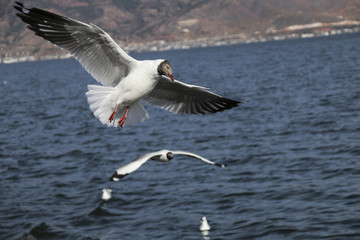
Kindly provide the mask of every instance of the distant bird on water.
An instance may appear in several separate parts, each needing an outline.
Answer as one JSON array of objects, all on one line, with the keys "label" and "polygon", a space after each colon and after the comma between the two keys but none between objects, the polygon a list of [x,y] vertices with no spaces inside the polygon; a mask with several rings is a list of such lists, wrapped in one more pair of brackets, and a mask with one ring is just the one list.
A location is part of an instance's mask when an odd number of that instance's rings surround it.
[{"label": "distant bird on water", "polygon": [[199,226],[200,231],[209,231],[211,228],[208,223],[207,220],[207,219],[204,215],[201,219],[200,223],[201,222],[200,228]]},{"label": "distant bird on water", "polygon": [[225,166],[227,165],[223,164],[216,163],[200,156],[193,153],[183,151],[179,151],[159,150],[161,151],[152,152],[144,154],[140,156],[131,162],[117,169],[110,179],[112,181],[118,181],[122,178],[137,170],[139,168],[146,162],[151,159],[151,160],[163,162],[167,162],[171,161],[174,157],[174,155],[184,155],[190,157],[199,159],[209,164],[214,165],[221,167],[227,167]]},{"label": "distant bird on water", "polygon": [[111,194],[112,190],[108,188],[107,189],[103,189],[102,192],[103,192],[102,197],[103,200],[106,201],[110,200],[111,198]]},{"label": "distant bird on water", "polygon": [[235,107],[244,102],[225,98],[209,91],[204,87],[188,84],[175,80],[170,62],[164,59],[139,61],[133,58],[123,51],[107,33],[94,24],[87,24],[77,20],[56,14],[18,2],[14,7],[18,12],[17,16],[26,23],[28,28],[37,35],[70,52],[80,63],[102,85],[88,85],[87,99],[93,113],[104,125],[121,127],[138,123],[150,117],[139,100],[144,100],[150,104],[157,106],[174,113],[193,114],[201,114],[218,112]]}]

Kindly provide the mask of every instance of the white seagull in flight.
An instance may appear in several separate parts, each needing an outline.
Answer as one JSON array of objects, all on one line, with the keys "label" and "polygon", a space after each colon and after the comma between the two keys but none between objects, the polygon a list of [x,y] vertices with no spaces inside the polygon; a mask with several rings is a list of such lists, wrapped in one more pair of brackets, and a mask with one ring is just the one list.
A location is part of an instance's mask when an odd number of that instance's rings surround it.
[{"label": "white seagull in flight", "polygon": [[207,159],[196,154],[184,151],[175,151],[163,150],[159,150],[159,151],[147,153],[140,156],[131,162],[117,169],[113,175],[110,178],[111,181],[118,181],[122,178],[137,170],[139,168],[146,162],[151,159],[151,160],[163,162],[168,162],[173,159],[174,155],[184,155],[190,157],[199,159],[209,164],[214,165],[221,167],[226,167],[226,164],[222,164],[216,163]]},{"label": "white seagull in flight", "polygon": [[88,85],[87,99],[93,113],[104,125],[121,127],[138,123],[150,117],[140,102],[141,98],[151,104],[175,113],[192,114],[201,114],[217,112],[237,106],[243,102],[225,98],[211,92],[204,87],[183,83],[174,79],[170,62],[164,59],[139,61],[133,58],[120,48],[116,43],[105,31],[93,24],[87,24],[77,20],[56,14],[18,2],[13,7],[18,11],[17,16],[21,18],[35,34],[47,40],[72,54],[80,63],[101,85]]}]

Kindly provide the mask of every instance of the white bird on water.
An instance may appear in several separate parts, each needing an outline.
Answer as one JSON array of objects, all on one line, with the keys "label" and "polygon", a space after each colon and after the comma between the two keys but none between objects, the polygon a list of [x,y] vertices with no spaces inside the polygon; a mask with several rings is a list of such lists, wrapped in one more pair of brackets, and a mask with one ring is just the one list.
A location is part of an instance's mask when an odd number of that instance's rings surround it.
[{"label": "white bird on water", "polygon": [[102,199],[105,201],[107,201],[111,199],[111,194],[112,190],[108,188],[106,189],[102,189],[103,194],[102,195]]},{"label": "white bird on water", "polygon": [[200,231],[209,231],[211,228],[208,223],[207,220],[207,219],[204,215],[201,219],[200,223],[201,222],[200,228],[199,226]]},{"label": "white bird on water", "polygon": [[223,164],[216,163],[198,155],[193,153],[182,151],[159,150],[159,151],[147,153],[140,156],[131,162],[117,169],[110,179],[112,181],[118,181],[122,178],[137,170],[139,168],[146,162],[151,159],[151,160],[163,162],[168,162],[174,158],[174,155],[183,155],[199,159],[209,164],[214,165],[221,167],[227,167],[225,166],[227,165]]},{"label": "white bird on water", "polygon": [[93,24],[87,24],[77,20],[56,14],[18,2],[14,7],[18,11],[17,16],[21,18],[35,34],[71,53],[80,63],[102,85],[88,85],[87,99],[93,113],[104,125],[121,127],[138,123],[150,117],[139,100],[144,100],[150,104],[157,106],[174,113],[195,114],[212,113],[235,107],[244,102],[231,100],[210,92],[204,87],[182,83],[174,79],[171,63],[164,59],[139,61],[133,58],[120,48],[116,43],[105,31]]}]

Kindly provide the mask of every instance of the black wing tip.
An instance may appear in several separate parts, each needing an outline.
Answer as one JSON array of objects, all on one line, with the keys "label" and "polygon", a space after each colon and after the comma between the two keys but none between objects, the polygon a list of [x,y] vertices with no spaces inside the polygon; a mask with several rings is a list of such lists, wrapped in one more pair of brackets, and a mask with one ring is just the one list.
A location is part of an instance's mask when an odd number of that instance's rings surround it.
[{"label": "black wing tip", "polygon": [[234,108],[240,105],[241,104],[247,103],[249,101],[244,101],[242,100],[238,101],[218,96],[218,97],[209,102],[203,101],[205,102],[200,102],[195,104],[195,107],[187,108],[186,108],[179,112],[179,113],[186,114],[201,114],[203,115],[211,113],[215,113]]},{"label": "black wing tip", "polygon": [[41,23],[46,25],[59,24],[70,23],[70,19],[67,17],[53,13],[49,11],[38,8],[21,3],[21,2],[16,1],[14,2],[18,5],[13,5],[13,6],[19,13],[19,17],[23,16],[27,16],[33,21],[31,22]]},{"label": "black wing tip", "polygon": [[24,13],[23,10],[24,9],[29,10],[33,8],[33,7],[30,6],[18,1],[15,1],[15,4],[13,6],[15,9],[22,13]]},{"label": "black wing tip", "polygon": [[13,8],[19,12],[15,14],[19,17],[20,17],[25,14],[23,12],[23,8],[20,4],[20,6],[16,5],[12,6],[15,7]]},{"label": "black wing tip", "polygon": [[214,111],[208,111],[212,113],[219,112],[226,110],[231,109],[240,105],[241,104],[246,103],[243,101],[238,101],[226,98],[221,98],[217,101],[213,103],[217,105],[215,109],[211,109]]},{"label": "black wing tip", "polygon": [[[12,6],[15,7],[13,8],[20,12],[22,12],[22,7],[20,7],[16,5]],[[17,15],[20,13],[15,14]]]},{"label": "black wing tip", "polygon": [[111,181],[118,181],[120,178],[116,172],[108,179]]},{"label": "black wing tip", "polygon": [[126,174],[122,175],[118,174],[115,170],[115,173],[108,179],[111,181],[117,182],[118,181],[122,178],[123,178],[129,174]]},{"label": "black wing tip", "polygon": [[234,107],[238,106],[242,104],[248,103],[251,101],[240,99],[242,100],[234,100],[226,98],[221,99],[225,102],[223,103],[225,103],[233,107]]},{"label": "black wing tip", "polygon": [[217,165],[216,166],[224,168],[227,167],[227,164],[222,164],[216,163],[213,165]]},{"label": "black wing tip", "polygon": [[17,1],[15,1],[15,4],[18,4],[13,6],[16,7],[17,7],[17,5],[22,7],[25,5],[21,2]]}]

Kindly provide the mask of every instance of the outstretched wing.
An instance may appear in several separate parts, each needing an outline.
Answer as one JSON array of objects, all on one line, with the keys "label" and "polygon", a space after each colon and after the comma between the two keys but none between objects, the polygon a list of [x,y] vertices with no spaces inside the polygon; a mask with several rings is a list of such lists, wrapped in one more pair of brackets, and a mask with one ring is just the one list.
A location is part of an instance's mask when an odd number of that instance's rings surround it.
[{"label": "outstretched wing", "polygon": [[133,62],[137,62],[118,46],[114,40],[104,31],[100,28],[93,24],[88,24],[63,16],[52,13],[38,8],[31,7],[16,1],[15,9],[20,12],[16,14],[23,21],[28,24],[28,28],[36,33],[35,34],[70,52],[81,64],[97,81],[106,86],[113,86],[117,85],[119,81],[127,75],[131,68]]},{"label": "outstretched wing", "polygon": [[188,156],[190,157],[199,159],[209,164],[214,165],[221,167],[225,167],[228,165],[224,164],[220,164],[209,160],[203,157],[193,153],[184,151],[172,151],[174,155],[175,154]]},{"label": "outstretched wing", "polygon": [[154,157],[160,154],[157,152],[151,152],[153,153],[149,153],[142,155],[131,162],[117,169],[113,175],[110,178],[111,181],[118,181],[122,178],[137,170],[139,168],[146,162],[153,157]]},{"label": "outstretched wing", "polygon": [[212,113],[235,107],[242,103],[241,101],[236,101],[229,99],[223,97],[209,91],[203,87],[194,85],[186,84],[176,80],[172,81],[166,77],[162,77],[158,82],[154,89],[144,98],[149,103],[160,107],[176,114],[178,113],[191,114],[204,114],[208,112]]}]

